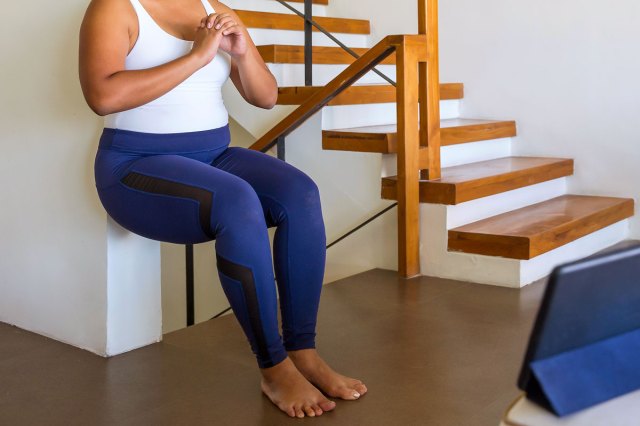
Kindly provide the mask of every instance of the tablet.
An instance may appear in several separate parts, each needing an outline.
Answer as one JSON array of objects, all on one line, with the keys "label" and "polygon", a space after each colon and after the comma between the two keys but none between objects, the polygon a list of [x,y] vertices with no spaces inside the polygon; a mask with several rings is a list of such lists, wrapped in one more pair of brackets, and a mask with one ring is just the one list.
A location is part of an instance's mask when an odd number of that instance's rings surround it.
[{"label": "tablet", "polygon": [[[549,400],[549,389],[544,389],[545,382],[535,375],[531,367],[539,361],[553,359],[568,353],[579,353],[581,348],[597,346],[598,343],[636,331],[640,331],[640,244],[635,244],[630,247],[615,250],[593,256],[557,267],[552,271],[531,335],[518,381],[519,388],[527,392],[527,397],[559,414]],[[573,376],[580,375],[580,372],[572,371]],[[640,369],[640,354],[634,354],[638,357]],[[570,377],[559,380],[571,380]]]}]

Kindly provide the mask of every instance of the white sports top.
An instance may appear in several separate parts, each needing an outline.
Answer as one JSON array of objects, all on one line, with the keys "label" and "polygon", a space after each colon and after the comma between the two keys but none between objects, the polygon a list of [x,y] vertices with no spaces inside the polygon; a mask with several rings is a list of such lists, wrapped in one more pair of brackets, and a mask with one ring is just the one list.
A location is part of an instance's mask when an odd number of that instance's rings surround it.
[{"label": "white sports top", "polygon": [[[142,106],[105,116],[105,127],[110,128],[149,133],[178,133],[208,130],[225,126],[228,122],[228,113],[222,99],[221,87],[230,75],[230,56],[219,50],[213,61],[199,70],[166,94]],[[139,32],[137,42],[126,58],[125,70],[134,70],[151,68],[174,60],[190,52],[193,42],[180,39],[164,31],[151,17],[138,0],[130,0],[138,16]],[[201,0],[207,14],[215,12],[208,0]]]}]

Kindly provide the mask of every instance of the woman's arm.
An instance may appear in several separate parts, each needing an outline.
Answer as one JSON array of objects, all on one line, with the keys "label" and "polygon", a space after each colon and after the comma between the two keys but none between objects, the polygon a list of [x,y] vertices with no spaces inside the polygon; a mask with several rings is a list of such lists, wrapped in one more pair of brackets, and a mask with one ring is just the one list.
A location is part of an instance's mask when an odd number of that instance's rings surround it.
[{"label": "woman's arm", "polygon": [[145,70],[125,70],[125,59],[132,46],[132,30],[135,26],[136,18],[135,12],[128,0],[92,0],[85,15],[80,32],[79,66],[80,82],[87,103],[99,116],[134,108],[145,104],[164,95],[214,58],[226,27],[220,29],[200,27],[197,31],[193,48],[190,53],[171,62]]},{"label": "woman's arm", "polygon": [[[230,41],[222,45],[221,49],[229,52],[231,57],[231,73],[230,77],[235,86],[246,101],[258,107],[269,109],[275,105],[278,98],[277,83],[275,78],[263,60],[244,25],[236,13],[232,9],[215,0],[213,6],[218,13],[210,16],[208,22],[213,24],[212,29],[218,23],[232,23],[224,37]],[[238,41],[245,45],[239,54],[232,51]]]}]

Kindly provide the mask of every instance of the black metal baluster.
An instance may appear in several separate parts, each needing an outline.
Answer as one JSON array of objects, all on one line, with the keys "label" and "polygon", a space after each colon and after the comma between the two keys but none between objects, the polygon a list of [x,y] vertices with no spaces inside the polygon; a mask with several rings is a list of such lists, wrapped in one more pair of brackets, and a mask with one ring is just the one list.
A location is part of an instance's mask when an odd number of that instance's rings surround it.
[{"label": "black metal baluster", "polygon": [[186,253],[185,257],[186,269],[186,294],[187,316],[187,326],[194,325],[195,321],[194,296],[194,250],[193,245],[186,245]]},{"label": "black metal baluster", "polygon": [[277,158],[283,161],[286,161],[285,142],[285,138],[286,137],[282,136],[276,139],[277,154]]},{"label": "black metal baluster", "polygon": [[304,0],[304,15],[305,19],[304,28],[304,37],[305,41],[304,48],[305,72],[305,86],[312,86],[313,82],[313,71],[312,64],[313,66],[312,51],[313,43],[312,36],[313,32],[312,21],[312,0]]}]

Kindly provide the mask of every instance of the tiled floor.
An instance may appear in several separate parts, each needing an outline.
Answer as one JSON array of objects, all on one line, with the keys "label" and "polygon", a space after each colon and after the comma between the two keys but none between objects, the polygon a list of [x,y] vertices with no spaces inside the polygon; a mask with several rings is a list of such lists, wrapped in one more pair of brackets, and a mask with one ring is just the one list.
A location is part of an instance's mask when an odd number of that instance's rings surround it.
[{"label": "tiled floor", "polygon": [[0,323],[0,425],[281,425],[306,423],[340,425],[391,425],[496,426],[508,403],[518,394],[515,382],[533,320],[545,285],[537,284],[518,290],[485,286],[425,277],[408,280],[398,279],[395,272],[376,269],[324,286],[319,317],[318,350],[337,370],[362,379],[370,391],[357,402],[338,401],[337,409],[318,418],[290,419],[269,402],[260,392],[258,371],[246,340],[232,314],[166,335],[163,342],[109,359]]}]

